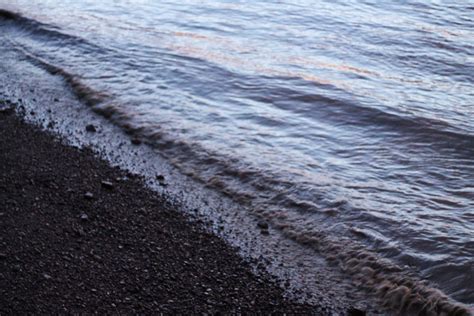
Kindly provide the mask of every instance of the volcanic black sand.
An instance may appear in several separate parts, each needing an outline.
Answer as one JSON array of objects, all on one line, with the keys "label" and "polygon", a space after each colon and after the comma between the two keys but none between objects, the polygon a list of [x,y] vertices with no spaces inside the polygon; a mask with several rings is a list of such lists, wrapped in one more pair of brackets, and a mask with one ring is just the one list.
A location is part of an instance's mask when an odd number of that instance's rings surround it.
[{"label": "volcanic black sand", "polygon": [[50,134],[28,124],[12,110],[0,108],[0,314],[42,314],[71,312],[98,313],[149,313],[153,312],[178,313],[251,313],[327,314],[332,311],[323,307],[295,303],[283,297],[283,290],[264,274],[257,276],[251,272],[251,266],[221,239],[207,232],[199,222],[191,222],[155,193],[145,188],[142,179],[110,166],[98,158],[88,149],[79,149],[67,146]]}]

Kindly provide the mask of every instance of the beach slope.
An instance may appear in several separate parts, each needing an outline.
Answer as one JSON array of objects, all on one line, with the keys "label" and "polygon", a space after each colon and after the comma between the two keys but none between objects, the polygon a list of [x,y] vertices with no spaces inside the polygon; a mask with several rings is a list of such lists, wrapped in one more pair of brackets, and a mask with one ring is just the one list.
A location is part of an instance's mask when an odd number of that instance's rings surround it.
[{"label": "beach slope", "polygon": [[24,122],[14,111],[2,109],[0,115],[0,314],[37,314],[73,312],[90,313],[149,313],[153,312],[178,313],[252,313],[327,314],[331,312],[321,307],[296,303],[284,298],[282,290],[264,274],[256,276],[249,265],[221,239],[207,232],[199,222],[191,222],[155,193],[145,188],[141,178],[111,167],[88,150],[69,147],[52,135]]}]

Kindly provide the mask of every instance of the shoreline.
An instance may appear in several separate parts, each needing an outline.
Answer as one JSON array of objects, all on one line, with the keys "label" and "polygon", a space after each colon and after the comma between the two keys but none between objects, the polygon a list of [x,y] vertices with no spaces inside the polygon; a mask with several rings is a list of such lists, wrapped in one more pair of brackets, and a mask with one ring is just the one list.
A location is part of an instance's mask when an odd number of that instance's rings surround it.
[{"label": "shoreline", "polygon": [[[0,171],[0,197],[4,204],[1,213],[1,238],[0,263],[2,267],[0,282],[1,296],[0,313],[117,312],[125,313],[136,312],[248,313],[331,314],[332,306],[320,306],[298,303],[284,297],[284,292],[267,273],[253,274],[251,266],[220,238],[206,231],[198,221],[193,223],[156,193],[146,188],[141,178],[110,166],[87,149],[78,149],[62,144],[57,137],[26,122],[11,109],[0,110]],[[349,315],[358,310],[348,310]]]}]

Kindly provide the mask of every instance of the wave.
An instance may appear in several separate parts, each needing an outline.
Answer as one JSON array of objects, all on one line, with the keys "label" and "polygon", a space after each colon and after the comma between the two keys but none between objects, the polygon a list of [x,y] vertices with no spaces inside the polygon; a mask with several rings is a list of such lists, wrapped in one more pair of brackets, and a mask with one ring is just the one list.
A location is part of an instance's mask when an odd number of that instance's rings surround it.
[{"label": "wave", "polygon": [[[462,154],[472,156],[474,149],[474,135],[469,131],[460,129],[445,121],[424,117],[410,113],[391,112],[370,105],[362,104],[350,97],[343,99],[341,95],[347,95],[347,92],[329,84],[325,84],[308,81],[300,77],[286,76],[250,78],[241,75],[239,79],[230,83],[231,87],[243,92],[250,99],[264,103],[270,103],[274,107],[300,115],[332,122],[337,125],[342,124],[357,126],[364,126],[371,129],[378,127],[407,137],[417,143],[422,143],[437,146],[441,148],[453,149]],[[61,32],[50,25],[39,22],[8,10],[0,9],[0,20],[12,22],[22,30],[29,31],[32,35],[45,37],[49,40],[65,42],[88,50],[104,52],[105,48],[95,45],[82,38]],[[201,58],[192,58],[194,62],[206,63],[208,67],[212,68],[214,74],[228,79],[237,76],[218,65]],[[189,57],[169,53],[174,57],[188,60]],[[328,96],[328,92],[338,93],[338,99]],[[319,89],[324,89],[324,94],[314,93]],[[65,71],[58,67],[55,71]]]},{"label": "wave", "polygon": [[[336,125],[344,124],[358,127],[363,126],[371,129],[378,128],[396,133],[417,142],[424,143],[445,148],[452,148],[471,157],[474,149],[474,135],[458,128],[445,121],[432,118],[423,117],[410,113],[394,113],[368,105],[364,105],[353,99],[343,99],[341,95],[347,94],[329,85],[323,85],[312,82],[308,82],[298,77],[281,77],[274,79],[278,82],[272,86],[272,78],[265,77],[267,83],[261,82],[249,84],[239,84],[237,88],[246,91],[248,97],[258,102],[269,103],[273,106],[283,110],[292,112],[298,115],[331,122]],[[328,92],[338,92],[338,99],[328,96]],[[325,95],[311,92],[323,88]],[[286,82],[284,87],[280,81]],[[295,90],[299,86],[301,90]]]},{"label": "wave", "polygon": [[54,41],[59,41],[63,44],[82,45],[86,46],[89,49],[98,50],[102,50],[102,48],[80,37],[69,34],[66,34],[60,31],[53,25],[43,23],[33,19],[25,17],[21,14],[3,9],[0,9],[0,22],[9,23],[24,31],[31,33],[32,35]]}]

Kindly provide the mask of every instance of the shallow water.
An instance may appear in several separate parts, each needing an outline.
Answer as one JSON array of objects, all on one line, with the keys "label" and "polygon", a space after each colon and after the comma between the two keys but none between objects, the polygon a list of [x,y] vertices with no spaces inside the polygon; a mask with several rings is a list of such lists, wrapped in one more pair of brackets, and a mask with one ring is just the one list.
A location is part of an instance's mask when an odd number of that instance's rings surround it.
[{"label": "shallow water", "polygon": [[233,2],[215,1],[156,2],[152,1],[0,1],[0,8],[21,14],[24,18],[2,15],[0,39],[3,47],[14,50],[34,65],[62,76],[81,100],[126,130],[154,147],[183,173],[253,209],[255,214],[283,230],[290,226],[287,237],[301,242],[318,235],[328,243],[353,249],[352,243],[370,250],[433,283],[456,300],[474,304],[474,50],[474,7],[467,2],[444,4],[421,1],[394,2],[346,1],[342,2],[276,1]]}]

